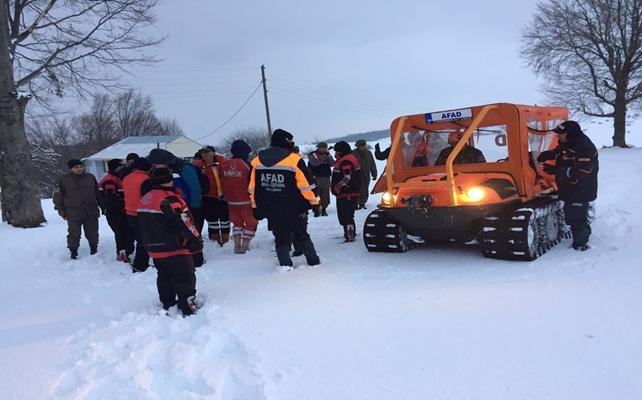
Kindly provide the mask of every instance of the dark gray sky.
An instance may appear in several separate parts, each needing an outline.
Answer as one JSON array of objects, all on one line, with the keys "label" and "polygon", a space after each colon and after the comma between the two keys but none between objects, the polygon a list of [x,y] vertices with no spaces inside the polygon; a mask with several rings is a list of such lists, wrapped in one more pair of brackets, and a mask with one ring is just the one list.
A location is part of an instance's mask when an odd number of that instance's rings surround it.
[{"label": "dark gray sky", "polygon": [[[354,1],[329,0],[318,2],[288,0],[221,2],[195,0],[178,2],[166,0],[159,8],[159,32],[169,34],[168,41],[156,51],[165,61],[150,68],[138,69],[132,84],[153,97],[160,115],[177,119],[189,137],[198,138],[211,132],[231,116],[260,83],[260,64],[266,64],[272,127],[291,131],[298,142],[312,141],[354,132],[385,129],[396,116],[496,102],[543,103],[547,100],[538,90],[538,81],[519,56],[521,33],[532,17],[536,1],[495,0],[446,2],[442,0]],[[200,142],[215,144],[239,127],[266,127],[262,93],[258,91],[239,114],[216,134],[203,138]]]}]

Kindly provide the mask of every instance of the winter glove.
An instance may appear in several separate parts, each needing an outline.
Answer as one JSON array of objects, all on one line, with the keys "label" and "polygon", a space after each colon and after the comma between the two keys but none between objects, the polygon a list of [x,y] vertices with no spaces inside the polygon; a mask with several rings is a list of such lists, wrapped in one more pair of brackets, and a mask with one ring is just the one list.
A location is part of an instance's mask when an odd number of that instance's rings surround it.
[{"label": "winter glove", "polygon": [[66,217],[66,212],[62,211],[58,211],[59,216],[64,220],[68,219]]},{"label": "winter glove", "polygon": [[557,166],[555,165],[548,164],[544,164],[543,163],[542,168],[546,174],[555,175],[557,170]]},{"label": "winter glove", "polygon": [[541,163],[546,161],[553,160],[555,159],[557,154],[554,150],[548,150],[543,152],[537,157],[537,161]]},{"label": "winter glove", "polygon": [[259,208],[253,208],[252,210],[254,218],[258,221],[264,219],[264,215],[257,209]]},{"label": "winter glove", "polygon": [[380,150],[380,146],[379,143],[376,143],[375,146],[375,150],[378,152],[382,151]]}]

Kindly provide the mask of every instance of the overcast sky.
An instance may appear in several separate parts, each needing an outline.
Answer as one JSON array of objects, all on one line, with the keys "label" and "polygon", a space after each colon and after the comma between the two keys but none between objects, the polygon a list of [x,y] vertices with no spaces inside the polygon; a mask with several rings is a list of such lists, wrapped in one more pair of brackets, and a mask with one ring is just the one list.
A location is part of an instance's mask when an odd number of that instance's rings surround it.
[{"label": "overcast sky", "polygon": [[217,144],[234,130],[244,127],[267,127],[262,93],[259,89],[238,115],[216,133],[205,137],[232,116],[260,83],[260,64],[266,65],[272,128],[283,128],[293,133],[297,142],[308,142],[363,131],[386,129],[396,116],[499,102],[546,104],[546,96],[538,90],[540,83],[519,56],[522,31],[532,18],[536,2],[529,0],[463,0],[448,3],[442,0],[352,1],[327,0],[317,2],[288,0],[220,2],[202,0],[180,1],[165,0],[158,9],[158,31],[170,37],[156,52],[164,61],[150,68],[138,68],[131,84],[153,97],[159,116],[176,118],[188,136],[207,144]]}]

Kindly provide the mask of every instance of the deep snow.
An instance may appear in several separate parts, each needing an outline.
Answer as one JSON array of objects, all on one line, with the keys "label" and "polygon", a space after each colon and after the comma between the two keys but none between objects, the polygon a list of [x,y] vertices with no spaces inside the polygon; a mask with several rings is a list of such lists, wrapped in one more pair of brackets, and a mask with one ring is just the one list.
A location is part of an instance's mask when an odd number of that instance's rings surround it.
[{"label": "deep snow", "polygon": [[[85,242],[78,261],[70,261],[65,246],[66,225],[54,212],[50,201],[43,201],[49,223],[43,228],[22,230],[0,225],[3,279],[0,283],[0,399],[442,399],[630,399],[642,397],[642,296],[641,249],[642,199],[638,178],[642,173],[642,149],[601,149],[600,192],[590,251],[581,254],[568,249],[568,240],[532,263],[482,259],[476,247],[427,245],[403,254],[368,253],[362,243],[342,244],[334,207],[327,218],[310,218],[310,231],[323,263],[317,268],[302,266],[291,272],[277,272],[271,237],[262,222],[251,253],[235,256],[230,245],[222,248],[206,243],[207,264],[197,271],[197,288],[206,303],[197,316],[187,318],[159,316],[154,269],[134,276],[124,264],[115,261],[113,237],[105,221],[101,219],[101,244],[97,256],[90,256]],[[357,212],[360,227],[367,211]],[[370,198],[370,210],[377,202]]]}]

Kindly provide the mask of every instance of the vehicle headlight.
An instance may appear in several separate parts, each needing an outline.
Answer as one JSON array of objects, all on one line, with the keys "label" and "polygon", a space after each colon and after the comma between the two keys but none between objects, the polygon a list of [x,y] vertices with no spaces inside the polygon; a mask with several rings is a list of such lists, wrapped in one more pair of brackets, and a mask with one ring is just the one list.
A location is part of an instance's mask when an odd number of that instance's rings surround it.
[{"label": "vehicle headlight", "polygon": [[394,196],[391,192],[387,191],[385,191],[382,196],[382,201],[384,205],[393,205],[394,200]]},{"label": "vehicle headlight", "polygon": [[471,187],[466,191],[466,195],[470,201],[478,201],[482,200],[485,196],[485,192],[483,188],[479,187]]}]

